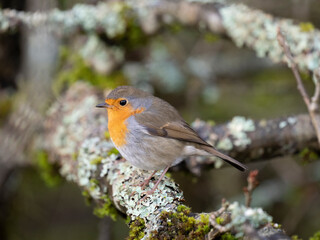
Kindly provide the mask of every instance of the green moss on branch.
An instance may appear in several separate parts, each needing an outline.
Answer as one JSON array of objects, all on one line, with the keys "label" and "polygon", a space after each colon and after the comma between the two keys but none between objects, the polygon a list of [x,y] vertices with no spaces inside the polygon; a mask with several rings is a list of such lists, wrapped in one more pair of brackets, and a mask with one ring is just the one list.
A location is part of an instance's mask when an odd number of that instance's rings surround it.
[{"label": "green moss on branch", "polygon": [[46,184],[46,185],[50,187],[54,187],[58,185],[62,182],[62,178],[59,173],[58,169],[60,168],[55,164],[50,163],[48,159],[48,155],[45,151],[41,150],[35,154],[36,164],[39,173],[41,177]]},{"label": "green moss on branch", "polygon": [[159,220],[161,223],[161,228],[156,231],[153,231],[149,239],[200,239],[204,239],[205,235],[209,232],[210,228],[209,220],[209,216],[204,214],[200,214],[200,219],[196,219],[195,217],[191,216],[191,209],[183,205],[179,205],[176,212],[171,212],[163,211],[160,216]]}]

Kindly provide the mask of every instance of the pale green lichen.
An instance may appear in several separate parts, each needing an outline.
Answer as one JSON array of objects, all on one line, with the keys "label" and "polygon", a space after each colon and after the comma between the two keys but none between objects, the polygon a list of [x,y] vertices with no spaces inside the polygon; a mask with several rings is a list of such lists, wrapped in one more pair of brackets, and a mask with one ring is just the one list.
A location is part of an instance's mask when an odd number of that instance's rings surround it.
[{"label": "pale green lichen", "polygon": [[247,135],[248,132],[253,132],[255,129],[255,125],[254,121],[250,119],[246,119],[245,117],[237,116],[232,119],[232,121],[228,123],[227,127],[230,134],[234,139],[234,145],[240,148],[244,148],[251,143],[251,140]]},{"label": "pale green lichen", "polygon": [[287,122],[285,121],[281,121],[279,124],[279,128],[281,129],[287,126]]},{"label": "pale green lichen", "polygon": [[125,33],[126,28],[126,24],[125,20],[122,15],[123,11],[126,6],[124,3],[116,2],[111,4],[99,3],[98,2],[97,6],[84,4],[76,4],[72,9],[67,12],[61,11],[56,9],[50,14],[48,18],[48,22],[54,23],[58,26],[60,26],[60,31],[71,32],[75,31],[77,27],[81,26],[86,32],[95,32],[99,28],[102,30],[104,30],[108,37],[113,38],[117,36]]},{"label": "pale green lichen", "polygon": [[3,32],[8,31],[8,30],[10,27],[10,23],[9,18],[5,17],[2,11],[0,11],[0,31]]},{"label": "pale green lichen", "polygon": [[[114,201],[121,204],[124,203],[127,209],[127,214],[129,214],[133,220],[137,217],[143,218],[148,221],[152,221],[155,220],[155,215],[159,214],[164,207],[175,199],[178,200],[183,200],[182,192],[178,190],[178,187],[172,180],[169,182],[166,176],[164,180],[165,184],[160,184],[157,189],[152,195],[148,195],[146,199],[138,204],[139,200],[143,197],[146,191],[154,186],[154,182],[150,181],[146,189],[144,191],[137,183],[137,186],[132,186],[132,180],[139,179],[142,175],[145,178],[151,173],[134,167],[127,162],[122,162],[117,165],[118,173],[116,174],[109,174],[107,178],[113,188],[113,197]],[[155,174],[155,179],[159,178],[161,173],[159,172]],[[171,195],[173,191],[170,189],[173,189],[177,192],[173,195]],[[130,183],[130,187],[126,186]]]},{"label": "pale green lichen", "polygon": [[[103,192],[99,185],[95,179],[97,176],[98,168],[99,164],[103,166],[101,173],[104,173],[104,168],[110,166],[111,162],[115,160],[116,156],[114,155],[108,156],[108,151],[113,149],[113,143],[106,141],[101,141],[101,139],[97,137],[89,138],[85,140],[80,148],[77,161],[78,163],[77,180],[80,186],[81,186],[88,190],[91,196],[95,199],[101,199],[106,193],[106,188]],[[100,174],[100,178],[104,176]],[[99,161],[96,160],[99,159]]]},{"label": "pale green lichen", "polygon": [[[152,11],[157,5],[157,1],[129,1],[124,2],[113,1],[111,2],[100,2],[96,5],[82,4],[77,4],[71,9],[67,11],[63,11],[56,9],[48,13],[28,13],[12,10],[4,12],[0,12],[0,31],[7,31],[18,26],[11,19],[21,22],[31,27],[47,24],[48,28],[57,30],[64,35],[70,35],[80,29],[89,34],[100,32],[104,34],[110,39],[115,39],[119,43],[124,43],[139,39],[137,42],[141,42],[141,32],[152,33],[162,25],[171,25],[179,19],[174,12],[170,12],[170,10],[162,10],[161,22],[157,19],[157,15]],[[292,54],[300,69],[313,71],[318,67],[320,59],[320,32],[314,28],[311,23],[302,23],[299,25],[295,25],[293,20],[276,18],[259,10],[252,9],[242,4],[231,4],[226,0],[193,0],[194,2],[209,3],[223,3],[223,5],[219,10],[222,19],[222,23],[227,33],[238,47],[247,46],[255,50],[259,57],[268,57],[276,62],[286,61],[283,52],[276,39],[278,27],[286,31],[288,42],[291,47]],[[201,21],[197,24],[202,30],[205,25],[210,25],[210,19],[206,22]]]},{"label": "pale green lichen", "polygon": [[287,120],[290,125],[294,125],[297,121],[298,120],[294,117],[288,117]]},{"label": "pale green lichen", "polygon": [[[83,108],[79,108],[73,109],[61,119],[62,123],[57,128],[55,133],[52,137],[52,143],[55,147],[59,148],[59,152],[63,155],[69,155],[73,156],[76,151],[78,147],[76,141],[69,141],[71,136],[82,136],[84,130],[76,124],[80,120],[86,116],[87,112],[85,109],[90,109],[96,105],[97,101],[96,97],[91,96],[83,99],[81,103]],[[56,104],[49,110],[48,114],[54,111],[59,111],[59,104]],[[63,106],[63,111],[67,110],[67,106]]]},{"label": "pale green lichen", "polygon": [[115,46],[108,46],[102,41],[98,35],[94,34],[90,34],[84,46],[80,50],[79,52],[88,65],[92,66],[98,73],[105,74],[110,74],[115,67],[124,60],[124,51],[122,48]]},{"label": "pale green lichen", "polygon": [[220,12],[223,22],[228,34],[236,44],[238,47],[247,46],[254,49],[259,57],[268,57],[275,62],[280,62],[286,60],[284,56],[282,48],[279,45],[277,39],[277,33],[279,26],[284,31],[294,59],[301,70],[314,70],[319,66],[320,56],[320,32],[317,30],[313,30],[311,35],[310,31],[306,31],[299,26],[294,24],[292,20],[284,19],[280,20],[275,18],[271,15],[258,10],[251,9],[243,4],[234,4],[222,8]]},{"label": "pale green lichen", "polygon": [[180,69],[175,61],[173,61],[168,50],[164,43],[158,42],[154,42],[151,46],[150,56],[150,60],[147,66],[146,66],[153,78],[159,80],[159,84],[168,92],[175,92],[181,90],[182,87],[185,80],[183,75]]},{"label": "pale green lichen", "polygon": [[224,226],[228,229],[235,229],[237,233],[236,237],[242,237],[243,235],[243,227],[245,223],[251,224],[250,225],[255,228],[258,228],[272,222],[272,217],[265,212],[260,208],[249,208],[239,204],[238,202],[234,202],[228,206],[228,211],[230,211],[231,215],[231,222]]},{"label": "pale green lichen", "polygon": [[288,117],[288,118],[280,122],[278,126],[279,126],[280,129],[282,129],[288,126],[290,126],[294,125],[297,121],[295,117]]},{"label": "pale green lichen", "polygon": [[[165,184],[160,184],[158,188],[153,194],[148,196],[145,200],[140,202],[146,191],[154,186],[153,180],[148,184],[147,189],[143,190],[138,184],[133,184],[134,181],[143,180],[151,173],[135,168],[126,161],[120,160],[115,164],[117,156],[116,154],[109,155],[109,151],[114,149],[113,144],[109,141],[102,140],[97,137],[86,139],[81,146],[79,152],[77,161],[78,165],[77,181],[80,186],[84,187],[93,199],[105,201],[105,197],[108,191],[112,193],[112,198],[118,209],[126,208],[126,213],[130,216],[133,221],[138,218],[144,219],[149,227],[155,224],[158,216],[163,208],[170,204],[175,200],[183,200],[182,193],[178,190],[178,186],[166,176],[164,180]],[[95,212],[98,214],[105,213],[109,213],[109,205],[106,201],[105,205],[96,208]],[[102,189],[96,178],[103,179],[105,177],[112,189],[108,190],[106,187]],[[157,173],[154,178],[159,178],[161,173]],[[114,171],[115,167],[118,171]],[[92,162],[97,163],[92,165]]]},{"label": "pale green lichen", "polygon": [[143,89],[148,91],[153,90],[152,81],[156,80],[158,85],[161,86],[162,91],[171,93],[174,92],[181,91],[184,85],[185,81],[185,76],[174,59],[174,57],[168,48],[164,43],[160,41],[154,40],[150,48],[150,53],[144,64],[131,63],[127,63],[124,67],[123,71],[125,75],[130,81],[132,85],[138,86]]},{"label": "pale green lichen", "polygon": [[223,138],[223,139],[219,141],[216,147],[219,149],[227,151],[232,150],[233,146],[232,141],[228,138]]}]

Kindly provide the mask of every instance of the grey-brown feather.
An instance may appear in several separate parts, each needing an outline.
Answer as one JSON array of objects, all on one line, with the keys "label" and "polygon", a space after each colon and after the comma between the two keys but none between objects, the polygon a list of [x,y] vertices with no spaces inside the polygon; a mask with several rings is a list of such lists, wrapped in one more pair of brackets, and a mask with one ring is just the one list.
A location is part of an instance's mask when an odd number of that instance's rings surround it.
[{"label": "grey-brown feather", "polygon": [[151,106],[148,110],[136,115],[135,116],[136,121],[143,126],[150,135],[179,140],[185,142],[186,144],[190,143],[197,148],[205,151],[216,156],[221,158],[233,166],[242,171],[248,168],[236,160],[224,154],[213,148],[213,146],[208,143],[201,138],[183,119],[175,109],[168,103],[158,98],[154,98],[153,102]]},{"label": "grey-brown feather", "polygon": [[[155,97],[143,91],[127,86],[123,86],[116,89],[109,94],[107,98],[120,98],[125,96],[134,108],[143,107],[144,111],[133,116],[128,119],[130,128],[130,133],[127,137],[130,142],[130,146],[126,146],[119,150],[123,156],[134,165],[141,168],[152,170],[156,170],[161,169],[169,165],[174,165],[180,161],[179,156],[186,154],[194,154],[206,155],[209,153],[223,159],[230,164],[240,170],[244,171],[247,167],[234,159],[218,151],[200,137],[183,119],[174,107],[162,99]],[[186,151],[186,147],[192,149],[192,151]],[[148,160],[145,159],[147,153]]]}]

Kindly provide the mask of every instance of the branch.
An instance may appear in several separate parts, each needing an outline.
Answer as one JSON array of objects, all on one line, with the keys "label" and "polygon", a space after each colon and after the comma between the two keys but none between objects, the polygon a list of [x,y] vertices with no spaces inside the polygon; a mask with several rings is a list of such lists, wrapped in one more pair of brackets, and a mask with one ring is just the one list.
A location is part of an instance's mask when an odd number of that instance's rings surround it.
[{"label": "branch", "polygon": [[259,184],[257,178],[259,171],[257,170],[252,170],[254,171],[250,171],[248,176],[247,179],[248,184],[247,186],[243,188],[243,190],[245,197],[245,206],[250,207],[251,205],[252,198],[252,194],[254,190]]},{"label": "branch", "polygon": [[287,57],[289,64],[296,79],[298,87],[298,89],[303,98],[304,101],[308,108],[309,108],[310,104],[310,100],[308,94],[305,89],[304,85],[301,78],[296,64],[294,60],[288,45],[282,33],[280,28],[278,28],[277,39],[280,45],[283,49],[286,57]]},{"label": "branch", "polygon": [[140,29],[142,34],[149,35],[155,34],[165,27],[176,22],[184,26],[205,29],[216,34],[229,36],[238,47],[245,46],[254,50],[259,57],[267,57],[276,62],[285,62],[283,53],[277,41],[277,30],[279,26],[291,36],[290,43],[294,60],[300,69],[313,71],[317,68],[320,61],[320,47],[316,40],[320,37],[320,31],[313,28],[307,31],[289,19],[276,18],[259,10],[252,9],[242,4],[223,5],[214,0],[210,3],[198,1],[189,2],[185,1],[151,0],[140,0],[139,2],[133,1],[118,1],[102,2],[95,5],[76,4],[71,10],[65,11],[55,10],[44,13],[31,13],[12,10],[0,10],[0,32],[16,29],[19,25],[24,24],[31,28],[46,24],[51,29],[63,36],[72,36],[75,32],[80,31],[90,34],[94,32],[98,34],[104,34],[111,42],[120,44],[124,42],[128,43],[132,27]]},{"label": "branch", "polygon": [[319,107],[320,93],[320,66],[318,69],[314,71],[313,76],[313,78],[315,86],[315,91],[313,97],[311,99],[311,105],[310,107],[312,111],[317,112],[319,111]]},{"label": "branch", "polygon": [[[309,115],[298,115],[296,116],[284,117],[276,119],[264,120],[266,119],[258,120],[247,119],[244,117],[236,116],[229,122],[224,124],[213,126],[201,120],[196,120],[192,125],[195,130],[207,141],[220,150],[237,159],[246,162],[253,162],[271,159],[278,157],[290,155],[300,152],[305,149],[318,152],[320,149],[317,140],[316,134]],[[203,169],[223,162],[214,158],[193,157],[186,160],[187,168],[196,175],[200,175]],[[320,120],[320,116],[317,114],[317,120]]]},{"label": "branch", "polygon": [[[266,228],[273,232],[282,236],[283,232],[270,225],[271,217],[261,209],[252,209],[233,203],[225,207],[221,214],[216,213],[191,213],[190,209],[183,206],[184,198],[182,192],[172,179],[165,177],[154,194],[147,196],[145,200],[140,201],[144,196],[146,190],[142,190],[139,184],[150,174],[146,171],[140,170],[132,166],[118,156],[110,140],[106,136],[105,132],[107,127],[107,114],[99,109],[93,108],[102,97],[91,87],[83,83],[77,83],[72,86],[64,97],[53,105],[49,112],[46,122],[46,133],[43,142],[51,160],[61,165],[60,172],[67,180],[75,182],[85,191],[85,195],[91,198],[96,205],[95,212],[99,215],[113,214],[117,211],[129,216],[132,221],[132,228],[139,226],[139,232],[143,231],[146,237],[151,236],[164,237],[164,234],[173,233],[186,234],[195,238],[195,234],[210,235],[214,236],[228,232],[241,235],[256,234],[262,238],[262,229]],[[216,218],[223,215],[230,217],[223,217],[223,223]],[[222,228],[217,228],[213,222],[217,222]],[[191,222],[192,226],[185,226],[186,222]],[[148,187],[152,188],[152,183]],[[172,224],[178,222],[182,224]]]},{"label": "branch", "polygon": [[28,152],[33,144],[34,136],[40,131],[44,118],[44,114],[52,97],[52,91],[51,89],[53,72],[55,71],[55,66],[58,50],[58,43],[55,37],[43,27],[39,27],[37,30],[32,32],[27,30],[23,31],[23,69],[20,73],[19,90],[15,97],[13,111],[8,118],[7,122],[1,126],[0,133],[0,186],[7,172],[16,167],[30,164],[28,157]]},{"label": "branch", "polygon": [[293,58],[289,47],[285,38],[282,33],[280,28],[278,28],[277,38],[280,45],[283,49],[286,56],[288,60],[288,62],[294,74],[296,81],[297,81],[298,89],[303,98],[304,101],[307,107],[313,125],[316,132],[318,141],[320,146],[320,121],[317,121],[316,116],[316,115],[318,111],[318,104],[320,93],[320,86],[319,77],[318,75],[320,70],[318,68],[318,71],[314,71],[314,73],[315,91],[314,95],[311,100],[305,88],[301,78],[296,64]]}]

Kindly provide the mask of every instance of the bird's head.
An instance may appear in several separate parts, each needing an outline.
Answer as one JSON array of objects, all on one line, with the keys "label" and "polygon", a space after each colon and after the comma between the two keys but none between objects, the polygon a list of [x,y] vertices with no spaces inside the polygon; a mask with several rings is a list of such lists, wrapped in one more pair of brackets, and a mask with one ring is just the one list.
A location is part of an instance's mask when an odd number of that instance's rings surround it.
[{"label": "bird's head", "polygon": [[96,107],[102,108],[106,108],[108,111],[108,115],[117,115],[127,117],[143,111],[147,108],[152,104],[152,98],[153,96],[148,93],[130,86],[121,86],[111,91],[105,100],[105,102],[97,105]]}]

